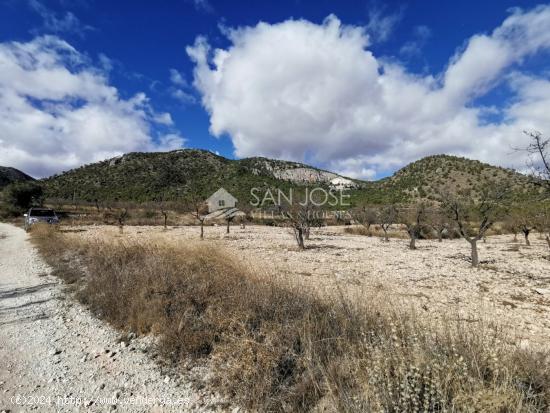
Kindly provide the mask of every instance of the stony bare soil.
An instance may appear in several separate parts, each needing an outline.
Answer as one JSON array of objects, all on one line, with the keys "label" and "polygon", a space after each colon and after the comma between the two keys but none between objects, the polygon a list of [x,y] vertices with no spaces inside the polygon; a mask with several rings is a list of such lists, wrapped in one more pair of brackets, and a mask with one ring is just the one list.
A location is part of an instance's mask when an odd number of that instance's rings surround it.
[{"label": "stony bare soil", "polygon": [[180,375],[182,371],[165,368],[155,361],[155,344],[152,337],[135,339],[131,334],[123,337],[108,325],[95,318],[83,307],[67,295],[59,279],[49,275],[50,269],[40,258],[23,230],[7,224],[0,224],[0,411],[100,411],[116,410],[125,412],[164,411],[232,411],[231,407],[205,389],[198,391],[190,377]]},{"label": "stony bare soil", "polygon": [[[505,325],[511,343],[539,348],[548,344],[550,336],[550,265],[546,244],[533,233],[530,248],[514,241],[511,235],[489,237],[486,243],[480,243],[481,269],[472,269],[468,261],[469,247],[464,240],[418,241],[418,251],[409,251],[407,240],[393,238],[387,244],[378,238],[345,234],[342,226],[314,230],[305,251],[296,250],[291,229],[250,225],[245,230],[233,225],[228,235],[223,226],[205,228],[206,240],[199,241],[199,227],[126,227],[122,234],[113,226],[89,226],[76,228],[61,227],[67,236],[95,240],[184,243],[197,242],[212,243],[239,258],[267,276],[281,277],[309,287],[321,294],[341,294],[355,300],[376,296],[430,320],[460,319],[467,323]],[[59,280],[49,275],[50,270],[33,249],[25,233],[16,227],[0,223],[0,411],[73,411],[78,410],[103,411],[111,409],[122,411],[230,411],[235,409],[205,388],[200,389],[195,385],[197,376],[207,376],[207,370],[188,372],[165,367],[156,360],[154,337],[121,337],[121,333],[95,318],[68,294]]]},{"label": "stony bare soil", "polygon": [[[314,230],[305,251],[297,251],[291,229],[250,225],[243,229],[233,226],[227,235],[223,226],[205,228],[206,242],[215,243],[269,276],[282,276],[299,283],[310,286],[323,293],[349,294],[355,299],[374,295],[414,312],[428,320],[458,319],[468,323],[503,326],[508,333],[510,342],[522,346],[533,345],[538,347],[550,343],[550,264],[546,243],[536,234],[531,234],[531,247],[523,245],[521,237],[515,243],[511,235],[492,236],[479,244],[482,266],[475,270],[469,263],[470,246],[465,240],[419,240],[415,251],[408,250],[408,240],[392,238],[387,244],[379,238],[345,234],[343,227],[330,227]],[[148,241],[168,240],[172,242],[198,241],[199,227],[169,227],[166,231],[159,227],[126,227],[122,236],[116,227],[95,226],[73,235],[89,239],[138,239]]]}]

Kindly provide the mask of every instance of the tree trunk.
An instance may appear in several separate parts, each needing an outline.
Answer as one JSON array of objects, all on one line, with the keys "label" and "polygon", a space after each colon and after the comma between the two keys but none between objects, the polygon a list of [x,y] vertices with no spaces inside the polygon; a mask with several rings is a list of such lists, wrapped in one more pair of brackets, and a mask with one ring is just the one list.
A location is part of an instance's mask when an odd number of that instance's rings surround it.
[{"label": "tree trunk", "polygon": [[200,226],[200,238],[203,239],[204,237],[204,223],[205,222],[201,221]]},{"label": "tree trunk", "polygon": [[469,241],[471,245],[471,256],[472,266],[474,267],[478,267],[479,263],[479,259],[477,245],[477,241],[478,240],[474,239],[470,241]]},{"label": "tree trunk", "polygon": [[299,249],[301,250],[305,249],[304,243],[303,230],[302,228],[297,228],[296,231],[296,238],[298,245]]},{"label": "tree trunk", "polygon": [[167,216],[165,213],[164,218],[164,228],[166,231],[167,227]]},{"label": "tree trunk", "polygon": [[409,247],[411,250],[415,250],[416,249],[415,242],[416,238],[414,236],[410,236],[410,240]]},{"label": "tree trunk", "polygon": [[438,242],[442,242],[443,238],[443,230],[439,230],[438,233]]},{"label": "tree trunk", "polygon": [[530,242],[528,236],[529,238],[530,230],[523,230],[524,235],[525,239],[525,244],[528,246],[530,246]]},{"label": "tree trunk", "polygon": [[226,233],[229,234],[230,232],[230,222],[228,219],[227,222]]},{"label": "tree trunk", "polygon": [[307,240],[309,240],[310,236],[310,227],[306,227],[303,232],[304,234],[304,238]]},{"label": "tree trunk", "polygon": [[514,233],[514,238],[513,242],[517,242],[517,233]]}]

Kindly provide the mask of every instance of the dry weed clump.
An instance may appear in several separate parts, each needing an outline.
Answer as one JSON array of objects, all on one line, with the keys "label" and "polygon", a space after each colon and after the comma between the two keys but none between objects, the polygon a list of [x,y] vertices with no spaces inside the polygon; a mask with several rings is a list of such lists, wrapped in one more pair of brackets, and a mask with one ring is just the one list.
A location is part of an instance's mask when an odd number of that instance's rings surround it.
[{"label": "dry weed clump", "polygon": [[48,264],[52,267],[52,274],[62,279],[68,284],[75,284],[79,282],[84,275],[83,256],[83,246],[76,242],[72,242],[59,231],[59,227],[41,223],[31,226],[31,238],[34,244],[38,246],[40,251]]},{"label": "dry weed clump", "polygon": [[413,313],[400,312],[387,305],[368,300],[350,302],[338,297],[321,300],[303,288],[265,278],[210,244],[180,245],[162,243],[116,242],[82,243],[50,229],[43,233],[38,230],[32,232],[35,241],[51,264],[63,263],[63,257],[70,252],[86,265],[85,283],[78,296],[97,314],[121,329],[161,335],[161,349],[166,359],[176,363],[191,359],[208,362],[214,374],[211,384],[235,401],[253,411],[339,411],[356,412],[373,411],[400,412],[487,411],[491,412],[546,411],[550,408],[550,369],[547,355],[506,345],[503,331],[454,322],[438,327],[422,324]]}]

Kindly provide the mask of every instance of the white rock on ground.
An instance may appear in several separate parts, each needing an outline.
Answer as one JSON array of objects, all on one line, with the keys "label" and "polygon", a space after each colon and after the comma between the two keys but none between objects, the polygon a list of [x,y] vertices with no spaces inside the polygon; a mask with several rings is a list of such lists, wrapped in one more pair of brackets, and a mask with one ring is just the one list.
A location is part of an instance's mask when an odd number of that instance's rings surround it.
[{"label": "white rock on ground", "polygon": [[49,275],[50,269],[42,260],[29,242],[25,232],[13,226],[0,223],[0,251],[0,411],[102,411],[113,409],[126,412],[161,411],[230,411],[231,407],[209,392],[202,393],[192,388],[191,380],[178,376],[179,372],[164,370],[148,356],[152,340],[147,338],[132,340],[126,348],[118,344],[119,333],[105,323],[95,318],[79,304],[68,298],[59,279]]}]

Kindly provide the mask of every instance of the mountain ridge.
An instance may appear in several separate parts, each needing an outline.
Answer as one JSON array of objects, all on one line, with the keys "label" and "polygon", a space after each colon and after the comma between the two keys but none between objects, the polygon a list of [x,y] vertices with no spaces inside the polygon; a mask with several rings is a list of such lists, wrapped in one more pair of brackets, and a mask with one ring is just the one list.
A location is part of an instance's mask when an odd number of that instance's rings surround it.
[{"label": "mountain ridge", "polygon": [[45,193],[48,198],[66,199],[144,202],[161,200],[182,200],[195,193],[206,198],[221,186],[243,201],[250,200],[250,188],[279,189],[285,191],[296,186],[303,188],[321,186],[327,189],[344,189],[349,190],[353,204],[368,203],[401,202],[415,198],[434,199],[443,191],[469,191],[476,194],[488,182],[503,181],[520,197],[532,190],[532,178],[512,170],[457,156],[440,154],[428,156],[406,165],[391,176],[377,181],[364,181],[343,176],[336,173],[297,162],[257,157],[253,157],[235,160],[226,158],[206,150],[194,149],[181,149],[169,152],[134,152],[76,168],[38,181],[44,186]]},{"label": "mountain ridge", "polygon": [[272,188],[281,186],[288,188],[293,185],[306,186],[313,184],[321,184],[328,188],[338,186],[359,187],[359,181],[301,163],[257,157],[234,160],[222,157],[209,151],[194,149],[181,149],[169,152],[134,152],[74,169],[42,180],[48,197],[70,199],[74,197],[90,201],[97,199],[150,201],[161,198],[178,199],[193,192],[199,192],[203,197],[223,186],[240,199],[248,199],[250,187],[261,187]]}]

